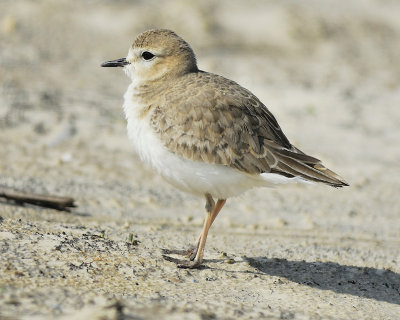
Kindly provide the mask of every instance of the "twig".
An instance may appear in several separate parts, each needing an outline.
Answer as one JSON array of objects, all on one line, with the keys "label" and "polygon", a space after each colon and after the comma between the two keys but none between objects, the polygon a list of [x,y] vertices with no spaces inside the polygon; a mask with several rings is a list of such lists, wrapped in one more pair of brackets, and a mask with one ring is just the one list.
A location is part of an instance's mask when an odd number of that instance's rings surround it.
[{"label": "twig", "polygon": [[75,203],[73,198],[69,197],[65,197],[50,195],[44,195],[40,194],[28,193],[7,189],[0,188],[0,197],[13,201],[19,204],[27,203],[32,204],[43,207],[50,208],[63,211],[70,211],[70,208],[76,207]]}]

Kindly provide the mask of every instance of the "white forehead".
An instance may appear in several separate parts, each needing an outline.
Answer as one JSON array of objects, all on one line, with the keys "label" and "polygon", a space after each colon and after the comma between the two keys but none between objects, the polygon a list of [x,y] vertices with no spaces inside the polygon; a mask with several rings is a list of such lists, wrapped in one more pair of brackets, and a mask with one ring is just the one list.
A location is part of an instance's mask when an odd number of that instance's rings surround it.
[{"label": "white forehead", "polygon": [[140,56],[141,53],[140,53],[138,49],[134,48],[130,48],[127,55],[126,60],[132,60],[136,57]]}]

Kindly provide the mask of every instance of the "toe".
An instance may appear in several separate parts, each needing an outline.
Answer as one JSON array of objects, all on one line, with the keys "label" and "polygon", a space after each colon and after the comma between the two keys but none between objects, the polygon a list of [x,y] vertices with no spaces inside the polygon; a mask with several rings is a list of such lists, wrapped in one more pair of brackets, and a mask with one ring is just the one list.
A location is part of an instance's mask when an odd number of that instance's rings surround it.
[{"label": "toe", "polygon": [[179,263],[177,267],[179,268],[190,269],[196,269],[200,267],[201,265],[201,261],[199,260],[195,260],[193,261],[185,261],[185,263],[180,264]]}]

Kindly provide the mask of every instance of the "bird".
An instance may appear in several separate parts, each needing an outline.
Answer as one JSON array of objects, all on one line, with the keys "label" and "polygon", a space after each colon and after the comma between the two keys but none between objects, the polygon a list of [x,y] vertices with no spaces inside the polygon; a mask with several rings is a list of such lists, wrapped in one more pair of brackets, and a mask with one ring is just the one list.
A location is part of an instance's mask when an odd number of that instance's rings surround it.
[{"label": "bird", "polygon": [[[320,183],[337,188],[349,185],[344,179],[323,165],[319,159],[306,154],[290,143],[272,113],[255,95],[237,83],[222,76],[198,69],[195,52],[188,43],[173,31],[166,29],[152,29],[143,32],[136,37],[125,58],[107,61],[101,64],[102,67],[122,67],[131,82],[124,95],[123,108],[127,122],[127,134],[140,159],[172,185],[185,192],[204,197],[206,213],[203,228],[194,247],[187,250],[163,249],[163,259],[174,262],[181,268],[198,268],[202,264],[207,236],[210,228],[228,198],[237,196],[254,187],[267,187],[290,183]],[[175,254],[188,255],[182,259],[170,257]]]}]

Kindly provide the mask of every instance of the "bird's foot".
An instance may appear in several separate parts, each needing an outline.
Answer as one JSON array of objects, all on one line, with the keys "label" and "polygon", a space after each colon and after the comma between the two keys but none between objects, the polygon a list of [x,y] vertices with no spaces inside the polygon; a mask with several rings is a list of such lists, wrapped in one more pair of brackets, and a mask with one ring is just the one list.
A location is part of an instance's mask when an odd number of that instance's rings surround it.
[{"label": "bird's foot", "polygon": [[[186,250],[172,249],[162,249],[162,257],[166,260],[170,262],[176,263],[178,268],[198,268],[201,264],[202,261],[199,259],[197,260],[195,259],[197,254],[198,249],[197,245]],[[182,259],[178,259],[170,256],[168,255],[178,255],[187,257],[189,260]]]},{"label": "bird's foot", "polygon": [[165,255],[171,255],[169,254],[184,256],[189,257],[191,261],[192,260],[194,260],[194,256],[191,260],[191,257],[194,255],[195,256],[197,252],[196,247],[191,247],[191,248],[184,250],[186,249],[162,249],[162,254]]},{"label": "bird's foot", "polygon": [[193,261],[174,258],[164,254],[161,256],[166,260],[170,262],[176,263],[178,268],[193,269],[199,268],[201,265],[202,260],[196,260],[194,259]]}]

